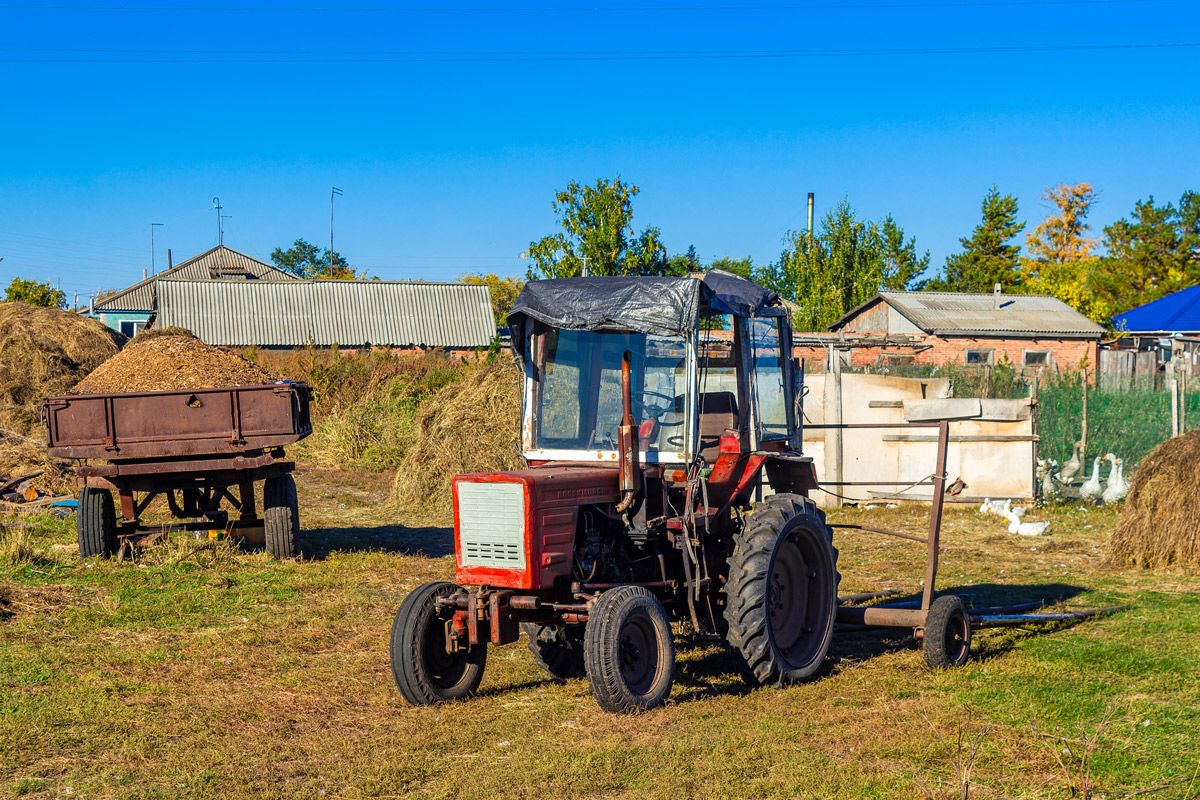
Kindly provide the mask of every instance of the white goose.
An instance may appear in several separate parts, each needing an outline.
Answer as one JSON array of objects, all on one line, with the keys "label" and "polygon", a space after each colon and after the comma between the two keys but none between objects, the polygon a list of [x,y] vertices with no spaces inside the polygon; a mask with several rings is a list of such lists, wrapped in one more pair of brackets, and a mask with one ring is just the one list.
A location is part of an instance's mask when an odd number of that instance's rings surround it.
[{"label": "white goose", "polygon": [[1101,457],[1095,457],[1093,464],[1093,469],[1091,478],[1080,487],[1080,499],[1086,501],[1094,503],[1100,499],[1104,488],[1100,481],[1099,474]]},{"label": "white goose", "polygon": [[1073,447],[1073,453],[1071,459],[1063,464],[1058,476],[1061,481],[1068,484],[1079,472],[1081,468],[1080,454],[1079,451],[1082,442],[1076,441]]},{"label": "white goose", "polygon": [[1004,514],[1010,523],[1007,531],[1011,533],[1016,533],[1023,536],[1039,536],[1045,533],[1048,528],[1050,523],[1045,521],[1039,522],[1022,522],[1020,516],[1010,509]]},{"label": "white goose", "polygon": [[1113,457],[1113,466],[1102,494],[1104,504],[1112,504],[1120,501],[1128,494],[1129,486],[1123,476],[1123,459]]}]

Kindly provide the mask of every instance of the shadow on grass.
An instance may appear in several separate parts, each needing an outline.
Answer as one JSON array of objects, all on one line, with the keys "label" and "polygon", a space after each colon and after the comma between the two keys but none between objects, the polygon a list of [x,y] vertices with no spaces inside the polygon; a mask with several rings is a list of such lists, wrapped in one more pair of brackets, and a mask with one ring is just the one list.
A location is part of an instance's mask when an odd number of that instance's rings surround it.
[{"label": "shadow on grass", "polygon": [[336,552],[386,551],[403,555],[420,555],[431,558],[440,558],[454,553],[453,528],[436,526],[412,527],[397,524],[372,527],[330,527],[307,529],[301,532],[302,550],[306,559],[321,560]]}]

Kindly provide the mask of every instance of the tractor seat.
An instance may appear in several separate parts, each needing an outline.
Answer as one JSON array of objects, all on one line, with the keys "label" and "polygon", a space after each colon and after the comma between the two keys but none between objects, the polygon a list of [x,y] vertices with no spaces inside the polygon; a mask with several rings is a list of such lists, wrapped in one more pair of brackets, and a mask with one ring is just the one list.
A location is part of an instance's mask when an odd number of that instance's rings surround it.
[{"label": "tractor seat", "polygon": [[727,430],[739,428],[739,418],[736,397],[734,393],[727,391],[700,393],[698,402],[699,418],[699,453],[705,463],[712,464],[716,462],[719,452],[719,439]]}]

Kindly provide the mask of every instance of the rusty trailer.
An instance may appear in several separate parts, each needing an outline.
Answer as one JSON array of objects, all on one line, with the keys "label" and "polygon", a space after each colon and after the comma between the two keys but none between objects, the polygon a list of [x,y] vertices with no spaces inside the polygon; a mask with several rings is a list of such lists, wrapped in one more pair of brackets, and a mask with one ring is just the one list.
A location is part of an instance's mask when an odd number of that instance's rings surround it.
[{"label": "rusty trailer", "polygon": [[[295,556],[299,551],[299,520],[292,462],[284,460],[284,447],[311,434],[310,387],[301,383],[282,382],[276,384],[181,390],[46,397],[41,409],[51,456],[78,460],[77,485],[80,490],[77,518],[80,552],[83,557],[107,557],[142,542],[176,531],[210,532],[264,545],[274,557]],[[151,502],[163,496],[172,516],[183,522],[169,525],[146,525],[141,518]],[[262,514],[258,513],[254,484],[263,481]],[[231,520],[229,508],[238,515]]]}]

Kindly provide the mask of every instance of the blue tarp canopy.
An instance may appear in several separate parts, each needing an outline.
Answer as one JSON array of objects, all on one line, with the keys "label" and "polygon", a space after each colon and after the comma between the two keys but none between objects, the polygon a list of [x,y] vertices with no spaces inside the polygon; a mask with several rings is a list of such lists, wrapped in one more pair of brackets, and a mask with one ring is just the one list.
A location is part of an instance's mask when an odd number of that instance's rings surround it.
[{"label": "blue tarp canopy", "polygon": [[1200,284],[1174,293],[1112,317],[1113,326],[1120,331],[1141,332],[1188,333],[1200,332]]}]

